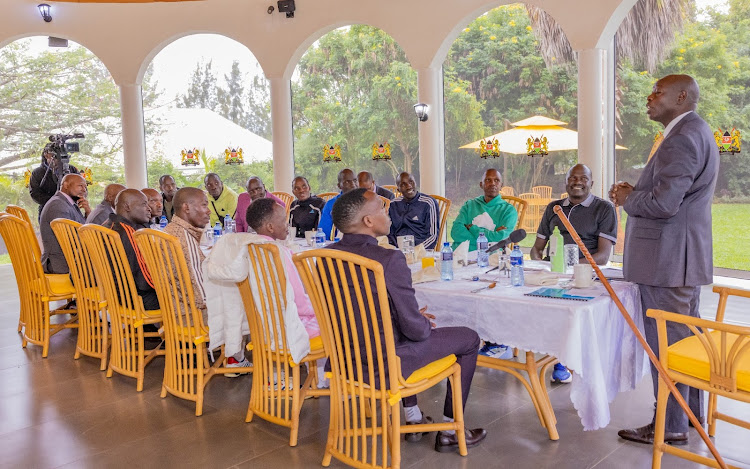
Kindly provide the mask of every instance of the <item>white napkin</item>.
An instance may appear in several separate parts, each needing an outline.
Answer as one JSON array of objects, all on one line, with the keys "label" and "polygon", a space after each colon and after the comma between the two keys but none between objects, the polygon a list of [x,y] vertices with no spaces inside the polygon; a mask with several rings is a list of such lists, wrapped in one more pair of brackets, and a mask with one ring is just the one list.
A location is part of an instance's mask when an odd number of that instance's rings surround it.
[{"label": "white napkin", "polygon": [[469,242],[468,240],[461,243],[455,250],[453,254],[453,266],[454,270],[464,266],[468,265],[468,258]]},{"label": "white napkin", "polygon": [[524,273],[524,283],[528,285],[547,286],[552,286],[557,285],[559,278],[556,274],[549,272],[538,272],[534,273]]},{"label": "white napkin", "polygon": [[426,257],[428,257],[427,252],[425,248],[424,243],[423,243],[416,246],[415,245],[414,252],[414,256],[415,262],[420,260]]},{"label": "white napkin", "polygon": [[495,230],[495,223],[487,212],[483,212],[475,217],[472,221],[472,225],[487,229],[491,232]]},{"label": "white napkin", "polygon": [[390,249],[397,249],[397,247],[390,244],[387,236],[380,236],[376,238],[380,247],[382,247]]},{"label": "white napkin", "polygon": [[440,271],[434,266],[429,266],[429,267],[416,271],[412,273],[412,284],[416,284],[429,282],[436,281],[440,280]]}]

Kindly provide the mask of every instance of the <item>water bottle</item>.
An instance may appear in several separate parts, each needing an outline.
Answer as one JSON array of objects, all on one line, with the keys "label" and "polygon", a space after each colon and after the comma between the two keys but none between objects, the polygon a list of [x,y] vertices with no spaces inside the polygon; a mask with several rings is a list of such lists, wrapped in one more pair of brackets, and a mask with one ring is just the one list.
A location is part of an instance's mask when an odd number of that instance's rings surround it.
[{"label": "water bottle", "polygon": [[453,251],[451,247],[449,242],[445,242],[441,251],[441,279],[445,281],[449,281],[453,280]]},{"label": "water bottle", "polygon": [[511,269],[511,282],[512,286],[524,286],[523,258],[523,254],[520,249],[520,245],[515,245],[510,255]]},{"label": "water bottle", "polygon": [[315,237],[315,243],[316,247],[324,247],[326,239],[326,237],[322,229],[323,228],[318,228]]},{"label": "water bottle", "polygon": [[233,219],[227,213],[224,218],[224,234],[234,233]]},{"label": "water bottle", "polygon": [[477,239],[477,266],[481,268],[487,267],[489,264],[488,243],[488,239],[485,235],[484,231],[481,231],[479,236]]},{"label": "water bottle", "polygon": [[549,249],[549,253],[551,264],[551,271],[562,273],[565,271],[564,249],[564,239],[557,226],[555,226],[549,241],[550,248]]},{"label": "water bottle", "polygon": [[168,223],[167,217],[164,215],[162,215],[159,220],[159,228],[160,230],[164,230]]},{"label": "water bottle", "polygon": [[219,239],[222,235],[222,228],[219,222],[216,222],[216,223],[213,229],[213,234],[214,244],[218,242]]}]

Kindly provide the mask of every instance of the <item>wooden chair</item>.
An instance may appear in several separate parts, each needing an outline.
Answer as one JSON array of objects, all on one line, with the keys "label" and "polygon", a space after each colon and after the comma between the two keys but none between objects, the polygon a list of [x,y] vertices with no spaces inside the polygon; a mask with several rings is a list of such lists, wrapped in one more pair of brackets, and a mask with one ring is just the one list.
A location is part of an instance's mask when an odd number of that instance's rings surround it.
[{"label": "wooden chair", "polygon": [[391,200],[385,197],[381,196],[378,196],[383,200],[384,204],[384,208],[386,212],[387,214],[390,208]]},{"label": "wooden chair", "polygon": [[522,228],[530,232],[536,232],[544,210],[548,202],[545,202],[546,199],[541,198],[538,194],[531,192],[533,193],[522,193],[517,197],[527,201],[528,204]]},{"label": "wooden chair", "polygon": [[443,236],[447,231],[447,227],[446,227],[448,215],[451,204],[451,200],[447,198],[434,194],[430,194],[430,197],[434,198],[438,202],[439,214],[439,228],[438,241],[435,247],[435,251],[439,251],[442,249],[442,245],[444,237]]},{"label": "wooden chair", "polygon": [[327,192],[325,193],[317,194],[317,197],[319,197],[325,201],[326,202],[327,202],[334,197],[340,194],[338,193],[340,192]]},{"label": "wooden chair", "polygon": [[6,212],[10,214],[18,217],[30,224],[33,228],[33,226],[31,219],[27,211],[23,208],[19,206],[15,205],[8,205],[6,208]]},{"label": "wooden chair", "polygon": [[[294,255],[294,261],[313,305],[321,330],[325,352],[329,356],[331,367],[331,395],[328,439],[322,465],[329,466],[332,456],[351,466],[364,467],[399,468],[401,460],[400,445],[402,433],[456,430],[461,455],[467,455],[462,411],[460,368],[452,354],[423,367],[406,378],[402,377],[400,360],[396,355],[391,316],[382,265],[376,261],[338,250],[318,249]],[[398,405],[401,398],[414,395],[438,384],[445,378],[449,378],[453,391],[453,406],[455,422],[401,426]],[[375,369],[381,370],[378,381],[373,382]],[[370,376],[369,383],[360,376]],[[376,289],[372,290],[371,281],[375,281]],[[364,348],[350,345],[365,344]]]},{"label": "wooden chair", "polygon": [[560,199],[564,199],[568,197],[569,194],[566,192],[564,192],[560,194]]},{"label": "wooden chair", "polygon": [[501,198],[509,203],[515,208],[518,213],[518,218],[517,223],[515,229],[518,229],[522,227],[528,206],[528,201],[518,197],[511,196],[507,196],[503,195]]},{"label": "wooden chair", "polygon": [[291,205],[294,200],[294,196],[286,192],[280,191],[275,191],[270,193],[277,197],[285,204],[286,210],[286,217],[288,221],[290,215]]},{"label": "wooden chair", "polygon": [[513,196],[515,195],[513,187],[509,186],[503,186],[500,191],[501,195],[506,196]]},{"label": "wooden chair", "polygon": [[[659,342],[659,353],[661,364],[667,371],[670,380],[710,392],[710,399],[714,399],[714,409],[709,408],[709,422],[721,419],[750,430],[750,422],[715,412],[716,395],[750,404],[750,327],[742,327],[653,309],[649,309],[646,314],[656,320]],[[664,443],[666,405],[669,395],[668,388],[660,377],[659,382],[656,414],[652,468],[657,469],[661,467],[661,454],[666,453],[711,467],[718,467],[716,460]],[[667,321],[686,325],[695,335],[684,339],[670,346],[667,342]],[[750,291],[726,289],[739,296],[750,297]],[[709,434],[713,435],[716,427],[709,423]]]},{"label": "wooden chair", "polygon": [[[245,308],[253,342],[253,353],[254,369],[251,394],[245,421],[250,423],[254,415],[272,423],[291,428],[289,446],[297,446],[301,407],[306,396],[330,395],[330,390],[319,390],[314,387],[317,377],[315,361],[326,357],[320,336],[310,340],[310,353],[299,363],[293,363],[286,334],[284,315],[286,308],[286,275],[278,246],[270,244],[250,244],[248,248],[253,267],[250,278],[238,284]],[[300,367],[304,362],[309,365],[307,378],[300,389]],[[258,294],[254,296],[251,282],[257,285]]]},{"label": "wooden chair", "polygon": [[79,323],[78,337],[74,359],[79,359],[81,354],[91,357],[100,359],[100,370],[106,370],[109,344],[109,330],[106,306],[97,283],[90,257],[79,237],[78,230],[81,224],[72,220],[62,219],[54,219],[50,225],[61,247],[70,271],[75,289]]},{"label": "wooden chair", "polygon": [[399,191],[397,186],[393,185],[383,185],[379,187],[382,187],[392,192],[396,198],[401,197],[402,195],[403,194]]},{"label": "wooden chair", "polygon": [[52,324],[50,318],[56,315],[75,313],[76,310],[50,309],[50,302],[72,300],[75,296],[75,290],[68,274],[45,274],[42,269],[40,249],[30,224],[18,217],[6,213],[0,216],[0,233],[8,250],[16,279],[20,300],[19,331],[23,329],[22,347],[26,347],[27,343],[42,346],[42,357],[48,357],[50,337],[66,328],[77,328],[77,317],[72,317],[62,323]]},{"label": "wooden chair", "polygon": [[110,357],[107,373],[108,379],[115,372],[130,377],[136,378],[137,392],[143,391],[144,368],[158,355],[164,355],[164,351],[158,347],[148,350],[144,348],[144,338],[149,337],[162,337],[159,332],[144,332],[144,325],[162,323],[162,315],[160,310],[146,311],[136,289],[131,268],[119,235],[114,231],[99,225],[87,224],[79,228],[79,235],[91,259],[97,279],[106,301],[111,323],[111,346]]},{"label": "wooden chair", "polygon": [[211,366],[208,361],[207,347],[209,330],[204,323],[202,312],[196,308],[193,289],[184,253],[178,239],[161,231],[150,229],[140,229],[135,234],[135,240],[155,283],[155,287],[161,308],[166,349],[164,374],[160,397],[165,398],[167,393],[196,403],[195,416],[202,415],[205,387],[213,376],[224,373],[242,371],[253,371],[242,368],[229,369],[221,366],[224,360],[223,350]]},{"label": "wooden chair", "polygon": [[531,188],[532,192],[533,193],[537,194],[540,198],[545,199],[551,199],[551,195],[552,187],[550,186],[535,186]]}]

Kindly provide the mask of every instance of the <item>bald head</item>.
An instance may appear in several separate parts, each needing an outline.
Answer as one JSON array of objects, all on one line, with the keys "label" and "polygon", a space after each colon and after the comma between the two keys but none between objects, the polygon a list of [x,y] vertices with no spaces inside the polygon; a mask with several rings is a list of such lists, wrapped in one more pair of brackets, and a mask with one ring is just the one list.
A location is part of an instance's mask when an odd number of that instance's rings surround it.
[{"label": "bald head", "polygon": [[343,192],[341,193],[346,193],[358,187],[357,180],[353,171],[349,168],[345,168],[339,172],[338,177],[338,188]]},{"label": "bald head", "polygon": [[135,189],[125,189],[118,194],[115,201],[115,213],[130,221],[135,224],[145,224],[149,222],[151,212],[148,205],[148,199],[144,193]]},{"label": "bald head", "polygon": [[249,177],[246,187],[248,193],[252,201],[258,200],[266,197],[266,189],[264,184],[260,177],[257,176]]},{"label": "bald head", "polygon": [[357,175],[358,185],[361,189],[362,188],[373,191],[375,191],[374,179],[371,173],[367,171],[362,171]]},{"label": "bald head", "polygon": [[85,179],[79,174],[70,173],[64,176],[61,182],[61,186],[60,190],[75,200],[79,198],[85,198],[87,194],[87,185]]},{"label": "bald head", "polygon": [[201,190],[193,187],[185,187],[177,190],[173,200],[173,204],[175,211],[175,215],[186,221],[195,227],[204,227],[209,223],[210,217],[207,195]]},{"label": "bald head", "polygon": [[123,190],[125,190],[125,186],[118,184],[110,184],[105,187],[103,201],[107,203],[114,208],[115,200],[117,195]]},{"label": "bald head", "polygon": [[699,87],[695,79],[688,75],[668,75],[656,82],[651,93],[647,98],[647,114],[650,119],[661,123],[666,127],[672,120],[683,113],[696,110],[700,95]]}]

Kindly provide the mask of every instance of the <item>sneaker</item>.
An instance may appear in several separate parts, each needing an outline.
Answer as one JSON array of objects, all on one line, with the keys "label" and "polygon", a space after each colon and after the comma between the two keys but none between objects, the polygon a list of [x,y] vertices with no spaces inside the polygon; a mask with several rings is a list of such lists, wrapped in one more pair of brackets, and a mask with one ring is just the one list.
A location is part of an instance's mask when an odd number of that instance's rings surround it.
[{"label": "sneaker", "polygon": [[[242,361],[239,361],[232,357],[228,357],[226,368],[238,368],[251,367],[252,363],[244,357]],[[238,372],[228,372],[223,375],[230,378],[234,378],[250,373],[246,371],[240,371]]]},{"label": "sneaker", "polygon": [[[277,371],[273,371],[273,384],[270,382],[266,383],[269,390],[279,390]],[[280,390],[286,390],[286,383],[285,374],[282,370],[281,375],[281,383]],[[291,376],[288,380],[290,387],[290,389],[293,388],[293,381]]]},{"label": "sneaker", "polygon": [[572,380],[572,375],[563,364],[558,363],[554,365],[554,369],[551,378],[551,383],[570,383]]},{"label": "sneaker", "polygon": [[478,354],[492,358],[501,359],[507,360],[513,358],[513,352],[511,348],[505,345],[491,343],[486,341],[484,345],[480,350]]}]

